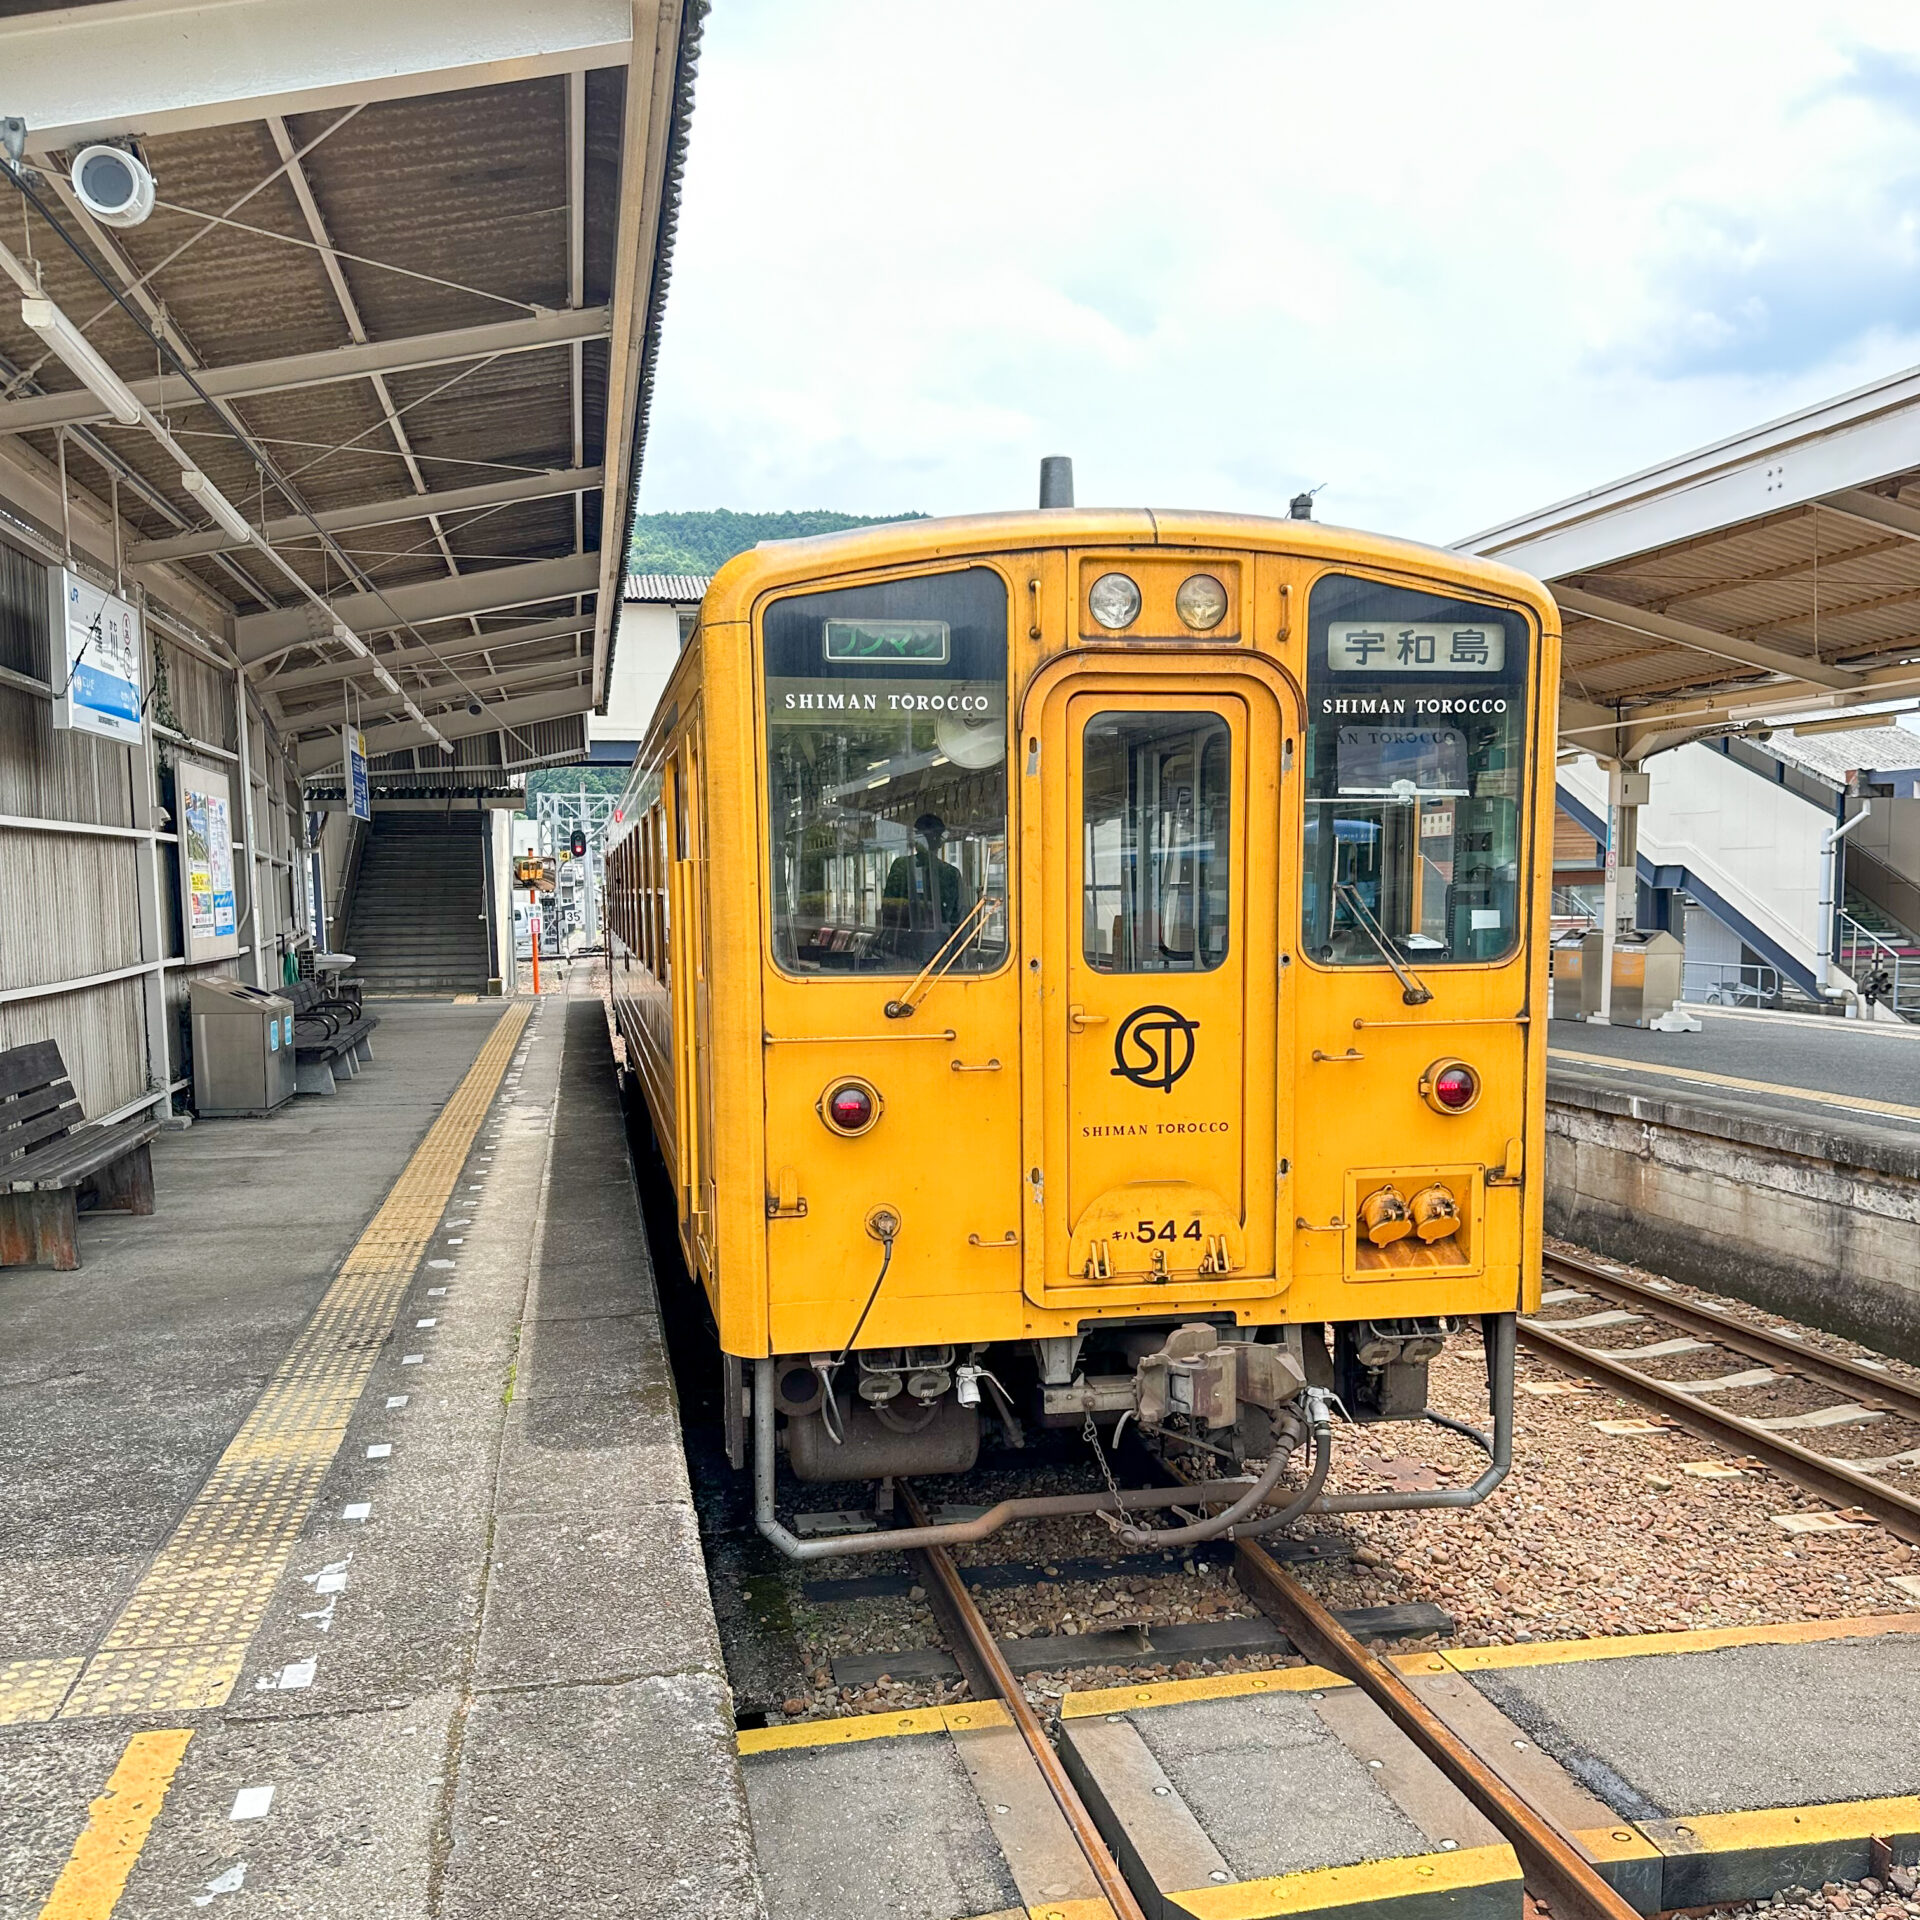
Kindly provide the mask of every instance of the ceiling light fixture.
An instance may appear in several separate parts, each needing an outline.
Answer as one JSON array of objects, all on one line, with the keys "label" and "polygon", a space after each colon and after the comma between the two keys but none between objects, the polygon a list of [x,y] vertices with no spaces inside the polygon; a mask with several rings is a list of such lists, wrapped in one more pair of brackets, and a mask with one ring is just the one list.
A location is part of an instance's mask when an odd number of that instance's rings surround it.
[{"label": "ceiling light fixture", "polygon": [[21,302],[21,320],[32,329],[108,410],[113,419],[123,426],[140,425],[144,411],[142,404],[74,324],[49,298],[25,295]]},{"label": "ceiling light fixture", "polygon": [[253,530],[242,514],[204,473],[195,468],[184,468],[181,475],[183,487],[215,524],[232,537],[248,544],[253,542]]}]

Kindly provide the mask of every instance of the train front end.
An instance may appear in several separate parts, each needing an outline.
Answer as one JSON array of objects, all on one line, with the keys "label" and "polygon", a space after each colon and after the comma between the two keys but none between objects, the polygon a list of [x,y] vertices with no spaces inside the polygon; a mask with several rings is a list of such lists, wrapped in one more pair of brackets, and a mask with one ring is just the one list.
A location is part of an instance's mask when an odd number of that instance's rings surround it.
[{"label": "train front end", "polygon": [[[773,1513],[776,1455],[815,1484],[967,1471],[987,1434],[1004,1446],[1061,1425],[1086,1434],[1109,1467],[1120,1430],[1213,1483],[1205,1517],[1159,1539],[1255,1529],[1317,1511],[1477,1500],[1504,1472],[1511,1423],[1512,1317],[1537,1299],[1556,616],[1542,588],[1502,568],[1303,522],[1069,511],[892,528],[750,555],[717,581],[706,616],[739,668],[739,836],[723,831],[714,735],[727,690],[709,667],[707,918],[752,952],[751,1039],[709,1059],[719,1158],[737,1123],[751,1222],[715,1188],[711,1290],[760,1461],[762,1528],[789,1553],[847,1552],[852,1540],[802,1540]],[[1431,1364],[1468,1327],[1485,1341],[1490,1397],[1478,1478],[1427,1489],[1327,1492],[1328,1462],[1343,1424],[1427,1419]],[[1182,1496],[1143,1486],[1126,1495],[1133,1538],[1154,1506]]]}]

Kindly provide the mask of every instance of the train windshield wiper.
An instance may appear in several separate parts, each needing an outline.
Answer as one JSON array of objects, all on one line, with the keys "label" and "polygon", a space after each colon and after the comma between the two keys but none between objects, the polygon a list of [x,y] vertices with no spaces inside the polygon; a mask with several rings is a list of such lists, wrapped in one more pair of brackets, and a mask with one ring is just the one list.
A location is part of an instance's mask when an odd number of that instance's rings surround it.
[{"label": "train windshield wiper", "polygon": [[1420,981],[1405,964],[1362,900],[1356,887],[1350,883],[1336,882],[1333,888],[1336,901],[1345,905],[1350,915],[1393,971],[1403,990],[1403,1002],[1410,1006],[1426,1004],[1433,998],[1431,990]]}]

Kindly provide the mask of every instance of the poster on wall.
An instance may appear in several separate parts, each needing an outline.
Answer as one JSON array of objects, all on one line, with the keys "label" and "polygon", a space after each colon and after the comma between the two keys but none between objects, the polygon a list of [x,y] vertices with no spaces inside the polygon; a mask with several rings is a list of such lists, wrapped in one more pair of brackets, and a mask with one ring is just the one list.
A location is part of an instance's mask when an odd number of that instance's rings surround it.
[{"label": "poster on wall", "polygon": [[53,723],[56,728],[86,731],[134,744],[143,739],[142,686],[142,634],[139,611],[129,602],[93,585],[68,568],[50,569],[54,684]]},{"label": "poster on wall", "polygon": [[343,781],[348,807],[352,816],[366,822],[371,820],[370,791],[364,736],[360,729],[343,725]]},{"label": "poster on wall", "polygon": [[230,787],[226,773],[181,759],[175,767],[183,930],[190,964],[238,954],[239,944]]}]

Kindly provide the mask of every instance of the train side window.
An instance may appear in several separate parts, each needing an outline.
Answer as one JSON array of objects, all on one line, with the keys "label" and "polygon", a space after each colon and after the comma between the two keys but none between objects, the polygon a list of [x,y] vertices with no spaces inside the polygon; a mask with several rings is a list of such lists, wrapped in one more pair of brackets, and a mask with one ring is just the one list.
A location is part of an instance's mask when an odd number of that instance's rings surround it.
[{"label": "train side window", "polygon": [[1228,724],[1215,713],[1166,711],[1099,713],[1083,732],[1082,889],[1083,951],[1089,966],[1113,973],[1203,972],[1221,965],[1228,950],[1231,873],[1231,745]]},{"label": "train side window", "polygon": [[1309,608],[1308,710],[1302,903],[1304,948],[1322,964],[1383,967],[1381,940],[1417,967],[1498,960],[1513,953],[1519,936],[1529,623],[1520,612],[1343,575],[1328,575],[1315,584]]},{"label": "train side window", "polygon": [[937,960],[958,973],[988,972],[1008,954],[1007,592],[999,573],[977,567],[873,585],[790,595],[768,605],[760,622],[769,755],[770,881],[773,955],[782,968],[810,976],[853,973],[911,975]]}]

